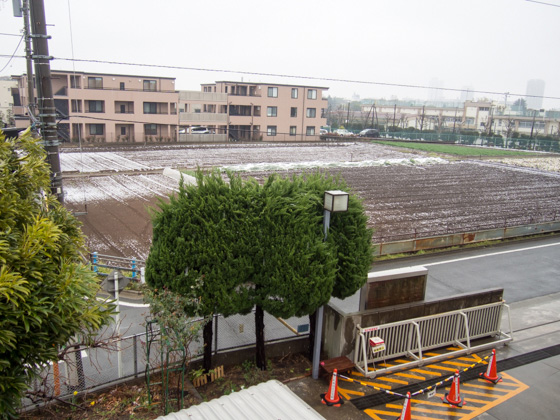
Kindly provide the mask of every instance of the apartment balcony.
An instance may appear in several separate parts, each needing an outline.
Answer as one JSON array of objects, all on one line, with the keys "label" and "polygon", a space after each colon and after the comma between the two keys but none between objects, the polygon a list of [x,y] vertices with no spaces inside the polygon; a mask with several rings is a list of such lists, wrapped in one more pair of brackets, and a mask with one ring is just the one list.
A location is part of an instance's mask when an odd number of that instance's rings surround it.
[{"label": "apartment balcony", "polygon": [[228,95],[224,93],[205,92],[195,91],[179,91],[179,100],[184,102],[191,101],[200,101],[210,103],[217,103],[221,102],[226,103]]},{"label": "apartment balcony", "polygon": [[196,123],[200,125],[209,124],[207,125],[212,125],[220,123],[227,124],[227,114],[221,113],[195,113],[179,112],[179,124],[192,125],[192,123]]}]

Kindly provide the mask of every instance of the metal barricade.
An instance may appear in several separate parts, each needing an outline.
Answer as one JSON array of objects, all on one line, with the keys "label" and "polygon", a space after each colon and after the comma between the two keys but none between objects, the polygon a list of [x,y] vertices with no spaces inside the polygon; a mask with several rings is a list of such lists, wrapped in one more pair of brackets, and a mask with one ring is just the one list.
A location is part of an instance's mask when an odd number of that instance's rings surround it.
[{"label": "metal barricade", "polygon": [[[429,316],[375,326],[363,328],[358,324],[354,356],[354,362],[358,371],[368,378],[372,378],[378,375],[438,361],[481,350],[494,347],[498,344],[512,341],[512,330],[509,306],[503,301],[495,303]],[[382,368],[375,368],[375,362],[403,356],[411,358],[410,362],[390,366],[386,365]],[[425,357],[424,353],[429,350],[450,345],[461,347],[458,350],[435,356]],[[369,342],[374,336],[384,343],[384,351],[370,351]],[[509,326],[508,335],[501,330],[502,315],[504,306],[507,310]],[[479,344],[473,345],[472,340],[495,336],[495,339]]]}]

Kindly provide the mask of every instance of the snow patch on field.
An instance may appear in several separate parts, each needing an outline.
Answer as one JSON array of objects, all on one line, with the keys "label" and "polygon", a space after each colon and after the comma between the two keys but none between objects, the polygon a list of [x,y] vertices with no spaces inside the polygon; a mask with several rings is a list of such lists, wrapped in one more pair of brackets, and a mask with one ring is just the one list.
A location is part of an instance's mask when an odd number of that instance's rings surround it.
[{"label": "snow patch on field", "polygon": [[65,202],[69,204],[78,204],[83,202],[90,203],[114,199],[119,202],[124,203],[131,199],[140,199],[146,201],[153,197],[167,197],[172,193],[178,191],[178,182],[160,174],[151,174],[149,175],[119,175],[96,177],[92,177],[86,180],[80,179],[69,179],[64,181]]},{"label": "snow patch on field", "polygon": [[539,158],[523,158],[519,159],[515,158],[506,158],[494,159],[493,161],[508,165],[532,168],[548,172],[560,172],[560,157],[550,157],[546,158],[543,157]]},{"label": "snow patch on field", "polygon": [[428,158],[416,157],[418,158],[367,160],[354,162],[326,161],[296,162],[282,162],[274,163],[266,162],[223,166],[222,169],[237,172],[270,171],[286,171],[298,169],[329,168],[352,168],[384,166],[395,165],[406,165],[408,166],[442,164],[448,163],[448,161],[440,158]]},{"label": "snow patch on field", "polygon": [[119,154],[111,152],[92,152],[87,153],[62,153],[60,159],[62,172],[89,172],[112,171],[119,172],[119,171],[142,170],[150,169],[150,167],[127,158]]}]

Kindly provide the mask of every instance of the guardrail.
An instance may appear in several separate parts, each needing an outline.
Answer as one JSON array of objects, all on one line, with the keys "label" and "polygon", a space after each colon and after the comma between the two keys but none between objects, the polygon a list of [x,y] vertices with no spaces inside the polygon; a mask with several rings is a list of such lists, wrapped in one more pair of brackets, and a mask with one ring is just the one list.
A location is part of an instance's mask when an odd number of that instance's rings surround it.
[{"label": "guardrail", "polygon": [[92,265],[92,270],[101,276],[105,276],[108,274],[106,273],[99,272],[99,268],[106,268],[128,272],[130,272],[130,279],[145,283],[144,276],[145,261],[137,258],[129,258],[100,254],[97,252],[92,252],[90,255],[90,261]]},{"label": "guardrail", "polygon": [[[494,347],[498,344],[512,341],[512,328],[508,305],[502,301],[494,303],[435,315],[364,328],[357,324],[357,335],[354,354],[354,362],[358,371],[362,373],[365,377],[372,378],[378,375],[435,362],[480,350]],[[410,362],[376,368],[374,362],[403,356],[411,358]],[[444,347],[449,345],[461,347],[457,350],[436,356],[424,357],[427,350]],[[502,314],[504,306],[507,310],[509,323],[509,334],[501,331]],[[488,337],[498,338],[474,346],[472,340]],[[372,344],[384,342],[382,346],[370,345],[370,339],[374,339]]]},{"label": "guardrail", "polygon": [[459,233],[453,233],[437,236],[413,238],[389,242],[381,242],[373,244],[374,248],[374,255],[378,256],[413,252],[424,250],[472,244],[478,242],[509,239],[519,237],[556,232],[560,231],[560,221],[552,221],[548,222],[531,224],[521,226],[503,227],[492,229]]}]

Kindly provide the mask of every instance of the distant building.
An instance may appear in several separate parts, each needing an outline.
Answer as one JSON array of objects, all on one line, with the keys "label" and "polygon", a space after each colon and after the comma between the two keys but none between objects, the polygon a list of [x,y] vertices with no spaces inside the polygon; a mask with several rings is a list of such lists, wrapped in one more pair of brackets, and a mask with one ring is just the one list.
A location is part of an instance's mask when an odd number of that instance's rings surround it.
[{"label": "distant building", "polygon": [[[466,101],[462,107],[450,107],[387,105],[375,105],[376,123],[383,127],[390,127],[394,126],[403,130],[409,128],[426,131],[457,132],[465,130],[486,134],[491,133],[510,136],[514,133],[543,136],[551,136],[560,134],[560,113],[539,111],[524,114],[513,111],[511,107],[489,101]],[[372,105],[368,104],[361,107],[361,113],[371,119],[372,111]],[[371,126],[369,119],[363,121],[363,126]]]},{"label": "distant building", "polygon": [[540,79],[532,79],[527,82],[526,98],[527,109],[538,110],[542,109],[543,105],[543,99],[545,88],[545,82]]},{"label": "distant building", "polygon": [[8,123],[8,116],[11,112],[14,104],[13,99],[13,95],[12,93],[14,88],[17,88],[17,82],[13,80],[9,77],[2,77],[0,80],[0,111],[2,114],[4,123]]}]

